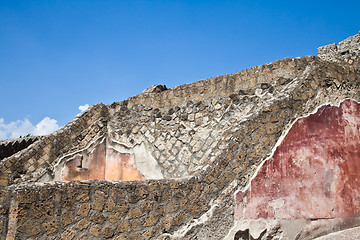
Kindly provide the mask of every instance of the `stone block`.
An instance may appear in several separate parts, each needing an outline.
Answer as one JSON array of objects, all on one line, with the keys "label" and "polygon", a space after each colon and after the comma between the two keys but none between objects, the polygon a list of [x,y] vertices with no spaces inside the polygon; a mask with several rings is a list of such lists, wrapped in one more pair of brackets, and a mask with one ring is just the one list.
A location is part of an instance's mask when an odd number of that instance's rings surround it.
[{"label": "stone block", "polygon": [[77,223],[76,228],[81,231],[85,229],[90,225],[90,221],[89,221],[85,219],[82,219]]},{"label": "stone block", "polygon": [[117,228],[116,227],[117,232],[121,233],[123,232],[127,232],[131,231],[130,224],[128,220],[124,220],[124,221],[118,223]]},{"label": "stone block", "polygon": [[173,218],[171,216],[167,216],[162,219],[162,223],[166,232],[168,232],[172,229],[173,225]]},{"label": "stone block", "polygon": [[113,213],[109,213],[108,218],[111,223],[117,222],[117,221],[121,219],[122,216],[117,212]]},{"label": "stone block", "polygon": [[134,220],[130,220],[131,232],[134,232],[142,230],[143,226],[142,225],[142,220],[140,219],[132,219]]},{"label": "stone block", "polygon": [[144,214],[139,208],[133,208],[135,209],[131,209],[128,214],[129,219],[136,219],[141,217],[145,215]]},{"label": "stone block", "polygon": [[228,182],[232,181],[234,178],[235,177],[233,172],[229,171],[225,171],[224,173],[225,181]]},{"label": "stone block", "polygon": [[77,201],[82,202],[88,202],[89,200],[89,194],[87,193],[81,193],[83,194],[79,194],[76,198]]},{"label": "stone block", "polygon": [[64,226],[66,226],[73,223],[74,221],[74,212],[72,211],[65,211],[67,212],[63,212],[62,215],[62,222]]},{"label": "stone block", "polygon": [[223,177],[219,177],[221,178],[216,178],[218,179],[214,182],[215,184],[218,189],[219,190],[223,189],[225,186],[225,182]]},{"label": "stone block", "polygon": [[47,202],[45,203],[38,203],[34,205],[33,206],[33,216],[36,218],[45,218],[53,216],[54,212],[54,204],[51,202]]},{"label": "stone block", "polygon": [[100,234],[101,228],[97,225],[91,225],[89,231],[92,236],[98,237]]},{"label": "stone block", "polygon": [[155,205],[153,209],[153,212],[160,216],[164,216],[165,214],[165,207],[160,205]]},{"label": "stone block", "polygon": [[119,201],[118,207],[117,205],[116,212],[117,212],[122,216],[123,216],[127,213],[129,208],[127,203],[124,201],[120,202]]},{"label": "stone block", "polygon": [[58,220],[54,219],[52,219],[52,220],[45,223],[43,223],[43,226],[45,230],[47,235],[49,235],[56,232],[60,229],[61,226]]},{"label": "stone block", "polygon": [[140,233],[139,232],[135,232],[133,233],[132,233],[127,237],[131,240],[135,240],[142,239],[142,237]]},{"label": "stone block", "polygon": [[162,201],[167,202],[173,201],[172,200],[172,191],[170,190],[163,190],[162,195]]},{"label": "stone block", "polygon": [[179,208],[179,204],[173,202],[169,202],[171,203],[168,203],[166,209],[167,209],[167,213],[171,213],[176,212]]},{"label": "stone block", "polygon": [[92,205],[92,209],[99,211],[102,211],[105,204],[105,199],[101,199],[97,198],[99,199],[95,199]]},{"label": "stone block", "polygon": [[149,194],[148,186],[144,185],[137,187],[136,190],[136,194],[142,199],[146,198]]},{"label": "stone block", "polygon": [[79,215],[83,217],[87,217],[89,213],[90,209],[90,204],[88,203],[83,203],[85,204],[80,204],[77,212],[77,215]]},{"label": "stone block", "polygon": [[215,188],[213,186],[209,185],[205,187],[204,192],[207,194],[211,194],[216,192]]},{"label": "stone block", "polygon": [[147,229],[143,234],[142,232],[142,236],[141,234],[142,239],[147,240],[151,238],[152,238],[153,234],[153,232],[152,228]]},{"label": "stone block", "polygon": [[114,235],[114,229],[110,227],[106,226],[108,227],[104,227],[103,231],[102,229],[102,234],[103,238],[108,239],[113,237]]},{"label": "stone block", "polygon": [[61,235],[61,239],[66,240],[71,240],[75,237],[76,233],[76,230],[69,228],[67,228]]},{"label": "stone block", "polygon": [[147,212],[152,210],[153,208],[154,202],[152,201],[145,200],[145,201],[141,203],[141,208],[143,212]]},{"label": "stone block", "polygon": [[142,226],[147,227],[152,226],[156,224],[158,222],[159,218],[157,215],[152,214],[145,216],[144,223],[144,225]]},{"label": "stone block", "polygon": [[17,231],[24,233],[31,236],[37,235],[43,232],[40,222],[38,220],[30,219],[29,219],[22,224],[21,224],[17,227]]},{"label": "stone block", "polygon": [[272,123],[268,123],[267,125],[266,123],[266,128],[267,134],[273,134],[278,133],[282,130],[281,129],[278,125]]},{"label": "stone block", "polygon": [[90,216],[90,220],[94,223],[99,224],[103,224],[105,220],[105,216],[102,213],[98,212],[92,212]]},{"label": "stone block", "polygon": [[125,198],[126,197],[124,189],[118,188],[112,188],[112,198],[117,200],[121,200]]},{"label": "stone block", "polygon": [[128,239],[126,234],[117,234],[115,238],[113,239],[116,240],[127,240]]},{"label": "stone block", "polygon": [[18,203],[32,203],[36,201],[36,193],[35,191],[27,190],[19,190],[17,193],[17,199]]},{"label": "stone block", "polygon": [[105,210],[107,211],[111,211],[115,209],[116,205],[115,201],[111,198],[110,198],[105,206]]}]

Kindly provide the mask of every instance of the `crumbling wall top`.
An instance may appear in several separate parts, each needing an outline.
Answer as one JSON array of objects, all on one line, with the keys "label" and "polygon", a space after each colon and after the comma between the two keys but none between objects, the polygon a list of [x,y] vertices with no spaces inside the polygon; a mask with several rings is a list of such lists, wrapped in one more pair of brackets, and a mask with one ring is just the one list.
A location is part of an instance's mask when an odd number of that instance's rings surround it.
[{"label": "crumbling wall top", "polygon": [[322,59],[326,61],[330,61],[340,63],[345,63],[359,66],[360,50],[360,31],[359,33],[346,39],[342,41],[337,44],[335,43],[324,46],[318,48],[318,56]]},{"label": "crumbling wall top", "polygon": [[28,137],[13,139],[4,140],[0,141],[0,160],[10,156],[19,151],[26,148],[33,143],[40,139],[40,137],[38,136],[30,136],[32,137]]}]

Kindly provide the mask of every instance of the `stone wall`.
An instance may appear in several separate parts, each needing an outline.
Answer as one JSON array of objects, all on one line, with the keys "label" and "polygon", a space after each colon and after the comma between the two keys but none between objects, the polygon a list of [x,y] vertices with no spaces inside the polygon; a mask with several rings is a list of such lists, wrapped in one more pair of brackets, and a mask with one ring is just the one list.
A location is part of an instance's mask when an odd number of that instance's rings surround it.
[{"label": "stone wall", "polygon": [[204,203],[208,201],[207,196],[202,194],[203,186],[198,180],[192,179],[191,181],[183,182],[172,180],[133,182],[129,181],[117,182],[104,182],[98,181],[58,183],[16,187],[11,189],[10,194],[13,201],[9,207],[9,219],[8,234],[13,233],[18,239],[28,239],[32,237],[36,239],[54,239],[59,235],[64,239],[107,239],[115,236],[119,239],[125,239],[125,235],[130,239],[147,239],[165,232],[170,232],[187,221],[199,215],[207,207]]},{"label": "stone wall", "polygon": [[10,198],[8,189],[0,189],[0,237],[1,239],[5,239],[7,235],[8,230],[7,232],[9,221],[9,208],[11,196]]},{"label": "stone wall", "polygon": [[[62,129],[52,135],[47,136],[44,140],[34,145],[32,150],[23,154],[19,153],[1,161],[7,174],[2,176],[3,183],[15,181],[10,165],[14,169],[25,163],[24,167],[28,171],[20,176],[15,176],[17,183],[24,181],[37,181],[62,180],[56,177],[67,159],[68,155],[74,154],[86,149],[90,153],[96,146],[95,142],[102,138],[106,138],[107,145],[118,151],[133,154],[132,149],[140,148],[141,152],[145,152],[146,159],[150,156],[155,160],[163,176],[156,175],[151,178],[178,178],[191,176],[209,164],[217,154],[213,149],[223,137],[224,132],[243,121],[247,117],[257,112],[265,105],[289,91],[288,86],[295,79],[303,74],[309,62],[314,61],[314,57],[288,58],[264,65],[251,68],[232,74],[216,77],[177,87],[156,93],[144,93],[130,98],[126,101],[115,103],[109,106],[95,105]],[[63,147],[58,143],[60,139],[69,146]],[[142,175],[150,175],[145,170]],[[35,157],[31,154],[36,152]],[[36,151],[42,149],[47,151]]]},{"label": "stone wall", "polygon": [[[108,127],[110,139],[126,144],[132,148],[137,145],[145,144],[147,150],[157,161],[165,178],[180,178],[194,175],[196,171],[205,167],[211,162],[215,154],[212,150],[223,137],[223,133],[241,123],[247,117],[258,111],[265,103],[269,103],[287,91],[288,83],[302,74],[305,70],[308,59],[289,58],[284,60],[242,71],[232,74],[209,79],[163,91],[159,93],[143,94],[130,98],[127,102],[112,104],[110,112],[114,114],[110,118]],[[298,71],[293,70],[295,65]]]},{"label": "stone wall", "polygon": [[41,137],[35,136],[33,137],[27,137],[15,139],[6,140],[0,141],[0,160],[1,160],[10,156],[26,148],[33,143],[39,139]]},{"label": "stone wall", "polygon": [[[106,106],[102,104],[93,105],[93,106],[77,117],[71,122],[64,127],[52,134],[42,137],[40,141],[37,141],[29,146],[29,148],[22,150],[0,161],[0,185],[3,186],[19,183],[25,181],[37,181],[42,178],[52,177],[46,175],[53,174],[51,171],[56,163],[54,163],[58,156],[62,156],[77,150],[86,146],[96,139],[104,135],[106,131],[106,118],[108,110]],[[17,169],[25,169],[21,174],[17,173]]]},{"label": "stone wall", "polygon": [[[234,218],[236,207],[235,194],[246,189],[298,119],[307,116],[326,104],[339,105],[345,98],[360,103],[360,69],[354,65],[325,61],[313,56],[298,58],[288,58],[235,73],[180,86],[173,89],[159,88],[155,91],[146,91],[125,101],[106,106],[102,104],[94,105],[63,128],[53,134],[45,136],[25,149],[0,161],[1,173],[0,205],[1,237],[11,239],[224,239],[238,239],[245,234],[254,234],[251,226],[239,225],[239,218]],[[109,179],[114,176],[106,170],[119,166],[120,171],[133,171],[143,180],[133,181],[104,181],[84,179]],[[346,217],[356,216],[358,212],[355,207]],[[24,168],[26,172],[16,173],[17,168]],[[301,234],[308,234],[305,226]],[[125,176],[123,180],[132,180]],[[65,181],[70,179],[83,181]],[[339,226],[334,223],[334,229]]]},{"label": "stone wall", "polygon": [[360,60],[360,33],[357,34],[346,39],[342,41],[337,44],[335,43],[324,46],[318,48],[318,53],[319,57],[327,61],[331,61],[339,63],[344,63],[356,66],[359,66]]}]

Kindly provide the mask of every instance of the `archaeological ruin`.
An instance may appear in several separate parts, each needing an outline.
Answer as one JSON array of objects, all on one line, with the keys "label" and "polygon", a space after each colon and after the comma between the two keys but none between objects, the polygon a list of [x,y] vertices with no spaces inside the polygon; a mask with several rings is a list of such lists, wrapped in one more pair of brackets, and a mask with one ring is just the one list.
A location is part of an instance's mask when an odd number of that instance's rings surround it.
[{"label": "archaeological ruin", "polygon": [[169,89],[163,85],[152,86],[140,94],[110,105],[98,104],[92,106],[65,126],[50,135],[6,140],[0,141],[0,238],[9,240],[36,239],[82,240],[91,239],[235,239],[336,239],[336,235],[360,237],[360,33],[339,42],[318,48],[318,56],[292,57],[233,73],[179,86]]}]

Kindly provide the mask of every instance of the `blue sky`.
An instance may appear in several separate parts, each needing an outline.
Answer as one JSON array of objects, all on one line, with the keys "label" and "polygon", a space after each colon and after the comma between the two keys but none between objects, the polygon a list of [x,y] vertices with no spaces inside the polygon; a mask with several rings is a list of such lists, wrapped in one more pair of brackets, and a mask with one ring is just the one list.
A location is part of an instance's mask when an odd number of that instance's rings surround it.
[{"label": "blue sky", "polygon": [[136,0],[122,1],[93,0],[81,1],[32,1],[0,0],[0,139],[31,133],[36,134],[43,134],[65,125],[80,113],[79,106],[90,105],[102,102],[106,104],[124,100],[155,84],[163,84],[172,87],[210,77],[234,72],[257,65],[268,63],[286,57],[293,57],[317,54],[317,47],[339,41],[358,32],[360,25],[360,1],[202,1],[140,1]]}]

